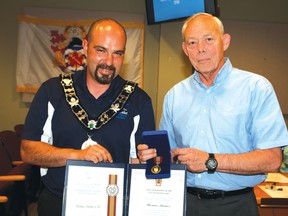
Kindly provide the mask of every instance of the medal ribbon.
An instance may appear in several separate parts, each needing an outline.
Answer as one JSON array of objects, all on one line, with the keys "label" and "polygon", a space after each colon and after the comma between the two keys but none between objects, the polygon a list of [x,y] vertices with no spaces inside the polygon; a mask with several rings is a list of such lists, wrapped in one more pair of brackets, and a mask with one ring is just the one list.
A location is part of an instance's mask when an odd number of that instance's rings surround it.
[{"label": "medal ribbon", "polygon": [[162,163],[162,156],[157,156],[153,158],[155,164],[158,165]]},{"label": "medal ribbon", "polygon": [[[108,195],[108,203],[107,212],[107,216],[115,216],[116,214],[116,200],[117,196],[115,195],[112,196]],[[110,174],[109,177],[109,185],[117,185],[117,175],[114,175]]]},{"label": "medal ribbon", "polygon": [[87,128],[91,130],[95,130],[99,129],[109,121],[120,111],[121,111],[127,101],[129,97],[133,92],[135,88],[136,84],[136,83],[128,81],[127,81],[122,90],[118,96],[111,105],[109,109],[105,111],[99,116],[97,120],[89,118],[88,114],[86,112],[79,103],[79,99],[77,95],[73,85],[72,74],[70,73],[68,74],[61,74],[60,77],[66,100],[70,106],[72,111],[82,124]]},{"label": "medal ribbon", "polygon": [[151,172],[154,174],[157,174],[161,172],[161,167],[158,165],[162,163],[162,161],[163,157],[161,156],[156,156],[158,157],[154,157],[153,160],[154,164],[157,164],[155,165],[151,168]]}]

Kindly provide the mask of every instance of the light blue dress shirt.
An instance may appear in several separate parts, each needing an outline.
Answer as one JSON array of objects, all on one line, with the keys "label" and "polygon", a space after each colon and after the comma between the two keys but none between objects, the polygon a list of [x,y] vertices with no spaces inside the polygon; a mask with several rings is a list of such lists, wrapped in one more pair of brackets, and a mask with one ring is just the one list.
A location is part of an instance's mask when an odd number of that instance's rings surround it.
[{"label": "light blue dress shirt", "polygon": [[[206,87],[200,80],[197,72],[174,86],[166,95],[164,99],[163,110],[163,114],[160,123],[160,129],[169,131],[168,132],[171,149],[182,148],[195,148],[210,153],[215,153],[236,154],[248,152],[257,149],[266,149],[288,145],[288,139],[287,128],[275,93],[272,86],[268,80],[260,75],[237,69],[233,67],[229,59],[225,57],[225,63],[223,67],[216,77],[213,85]],[[213,174],[203,173],[196,173],[187,172],[187,186],[211,189],[228,190],[236,190],[248,187],[252,187],[266,179],[266,175],[240,175],[217,172]]]}]

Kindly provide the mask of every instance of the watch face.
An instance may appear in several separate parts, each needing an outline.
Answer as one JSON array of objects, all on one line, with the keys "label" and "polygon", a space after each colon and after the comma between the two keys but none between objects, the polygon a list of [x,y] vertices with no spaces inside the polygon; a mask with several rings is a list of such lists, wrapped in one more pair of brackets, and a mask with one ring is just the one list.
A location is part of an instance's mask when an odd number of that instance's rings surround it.
[{"label": "watch face", "polygon": [[207,162],[207,167],[210,169],[215,169],[217,166],[217,161],[214,159],[209,159]]}]

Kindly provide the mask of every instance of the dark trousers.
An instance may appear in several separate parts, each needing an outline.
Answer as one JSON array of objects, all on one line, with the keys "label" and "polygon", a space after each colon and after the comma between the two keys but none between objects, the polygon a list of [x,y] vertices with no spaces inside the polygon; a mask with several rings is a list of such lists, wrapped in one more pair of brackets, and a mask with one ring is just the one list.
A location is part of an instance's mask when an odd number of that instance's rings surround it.
[{"label": "dark trousers", "polygon": [[43,187],[39,195],[38,204],[38,215],[41,216],[61,216],[62,212],[62,200],[63,199],[59,198],[49,191],[47,188]]},{"label": "dark trousers", "polygon": [[187,207],[186,216],[259,216],[258,208],[255,196],[253,192],[250,192],[245,194],[227,197],[214,199],[199,199],[197,196],[187,193]]}]

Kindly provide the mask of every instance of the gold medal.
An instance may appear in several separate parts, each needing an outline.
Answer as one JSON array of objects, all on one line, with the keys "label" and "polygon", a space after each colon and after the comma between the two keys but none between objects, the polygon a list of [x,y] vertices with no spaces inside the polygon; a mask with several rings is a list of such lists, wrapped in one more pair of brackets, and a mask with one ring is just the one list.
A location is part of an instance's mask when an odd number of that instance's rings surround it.
[{"label": "gold medal", "polygon": [[154,174],[157,174],[161,172],[161,167],[158,165],[156,165],[151,168],[151,172]]}]

